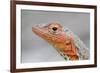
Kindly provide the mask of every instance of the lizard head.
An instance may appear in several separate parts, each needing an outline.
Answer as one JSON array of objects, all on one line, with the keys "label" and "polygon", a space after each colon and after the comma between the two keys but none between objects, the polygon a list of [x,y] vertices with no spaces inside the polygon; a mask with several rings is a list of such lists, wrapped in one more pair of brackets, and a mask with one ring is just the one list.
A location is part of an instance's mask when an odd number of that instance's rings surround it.
[{"label": "lizard head", "polygon": [[52,44],[63,43],[67,42],[66,41],[66,35],[62,28],[61,24],[57,23],[51,23],[49,24],[45,25],[47,26],[34,26],[33,25],[32,30],[34,33],[47,41]]}]

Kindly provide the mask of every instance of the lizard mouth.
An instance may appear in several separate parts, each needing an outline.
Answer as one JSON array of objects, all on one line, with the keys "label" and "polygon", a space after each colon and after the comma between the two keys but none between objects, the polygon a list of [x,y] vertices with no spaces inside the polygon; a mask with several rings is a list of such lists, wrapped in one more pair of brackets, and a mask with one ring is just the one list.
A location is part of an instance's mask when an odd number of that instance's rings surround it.
[{"label": "lizard mouth", "polygon": [[37,25],[38,26],[33,26],[32,29],[33,32],[37,35],[45,39],[47,38],[49,34],[48,33],[47,28],[44,27],[46,26],[41,26],[41,27]]},{"label": "lizard mouth", "polygon": [[41,27],[37,26],[33,26],[32,29],[33,32],[37,35],[42,36],[43,35],[43,31]]}]

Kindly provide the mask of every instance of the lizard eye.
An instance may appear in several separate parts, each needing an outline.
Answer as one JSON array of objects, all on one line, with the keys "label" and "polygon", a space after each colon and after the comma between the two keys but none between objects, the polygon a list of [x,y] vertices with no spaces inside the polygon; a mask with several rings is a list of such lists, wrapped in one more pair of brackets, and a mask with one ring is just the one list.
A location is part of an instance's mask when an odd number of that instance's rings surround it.
[{"label": "lizard eye", "polygon": [[53,27],[52,30],[55,31],[57,30],[57,27]]}]

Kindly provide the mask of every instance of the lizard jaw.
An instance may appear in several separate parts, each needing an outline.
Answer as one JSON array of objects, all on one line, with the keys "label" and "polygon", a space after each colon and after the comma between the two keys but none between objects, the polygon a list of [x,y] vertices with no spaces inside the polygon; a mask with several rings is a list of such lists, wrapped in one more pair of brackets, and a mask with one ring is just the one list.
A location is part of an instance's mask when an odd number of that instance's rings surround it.
[{"label": "lizard jaw", "polygon": [[49,36],[49,34],[46,28],[38,26],[33,26],[32,29],[33,32],[37,35],[46,40]]},{"label": "lizard jaw", "polygon": [[43,36],[43,32],[42,31],[44,30],[40,30],[42,29],[38,26],[33,26],[32,29],[33,32],[37,35],[41,37]]}]

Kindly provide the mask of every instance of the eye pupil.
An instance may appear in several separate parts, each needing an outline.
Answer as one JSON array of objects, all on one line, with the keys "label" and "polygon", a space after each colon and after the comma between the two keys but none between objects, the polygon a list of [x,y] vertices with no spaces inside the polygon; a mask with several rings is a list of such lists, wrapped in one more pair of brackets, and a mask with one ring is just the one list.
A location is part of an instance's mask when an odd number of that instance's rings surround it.
[{"label": "eye pupil", "polygon": [[57,27],[53,27],[52,30],[55,31],[57,30]]}]

